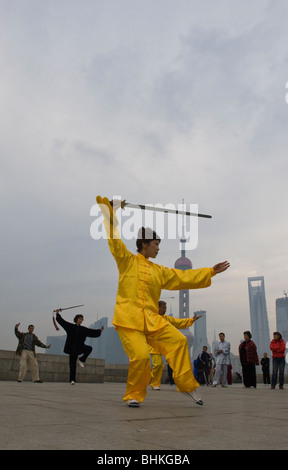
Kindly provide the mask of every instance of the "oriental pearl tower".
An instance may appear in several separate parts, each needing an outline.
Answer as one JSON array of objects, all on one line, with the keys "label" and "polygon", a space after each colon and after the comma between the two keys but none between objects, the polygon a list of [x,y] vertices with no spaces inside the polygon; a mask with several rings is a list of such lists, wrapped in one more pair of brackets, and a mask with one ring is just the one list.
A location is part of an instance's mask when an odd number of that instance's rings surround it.
[{"label": "oriental pearl tower", "polygon": [[[182,235],[180,239],[181,249],[181,257],[177,259],[174,265],[174,268],[183,270],[192,269],[192,263],[189,258],[186,257],[186,252],[185,247],[186,239],[184,236],[184,230],[182,230]],[[179,319],[189,318],[189,289],[179,290]],[[194,342],[194,337],[188,328],[182,331],[186,337],[188,341],[188,345],[190,353],[191,358],[192,347]]]}]

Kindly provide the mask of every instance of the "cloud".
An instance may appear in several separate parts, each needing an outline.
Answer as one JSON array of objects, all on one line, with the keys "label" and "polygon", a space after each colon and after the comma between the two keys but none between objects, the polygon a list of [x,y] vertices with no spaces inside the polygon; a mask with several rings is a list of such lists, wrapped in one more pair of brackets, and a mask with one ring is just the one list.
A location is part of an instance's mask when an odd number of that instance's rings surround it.
[{"label": "cloud", "polygon": [[[92,323],[97,309],[111,321],[117,284],[117,269],[104,240],[96,241],[90,238],[91,208],[97,195],[119,195],[131,202],[148,203],[198,203],[200,212],[212,213],[213,219],[199,222],[198,248],[189,254],[195,267],[216,263],[224,257],[231,260],[230,272],[216,278],[211,289],[191,293],[191,308],[207,309],[209,331],[229,323],[229,333],[235,344],[249,322],[247,276],[264,275],[271,322],[275,322],[274,301],[286,287],[287,261],[285,251],[287,233],[286,210],[287,88],[287,53],[286,2],[193,1],[125,2],[75,1],[48,2],[15,0],[2,2],[1,105],[1,230],[3,283],[1,289],[1,316],[10,318],[0,338],[4,349],[12,346],[14,341],[11,325],[21,318],[38,324],[42,339],[49,334],[51,309],[58,305],[84,303]],[[179,241],[163,239],[158,263],[172,267],[179,254]],[[177,299],[171,301],[177,314]],[[134,251],[132,240],[128,245]]]}]

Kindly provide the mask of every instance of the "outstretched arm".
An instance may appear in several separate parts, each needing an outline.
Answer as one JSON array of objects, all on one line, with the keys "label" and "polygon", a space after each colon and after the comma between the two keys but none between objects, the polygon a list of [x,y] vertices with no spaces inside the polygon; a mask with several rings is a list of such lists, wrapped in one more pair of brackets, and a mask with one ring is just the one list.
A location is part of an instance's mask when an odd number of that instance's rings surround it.
[{"label": "outstretched arm", "polygon": [[215,274],[218,274],[225,271],[230,267],[230,263],[227,261],[223,261],[225,262],[221,262],[215,265],[213,268],[215,272]]},{"label": "outstretched arm", "polygon": [[48,346],[41,342],[35,334],[34,337],[34,342],[36,346],[46,349],[49,349],[51,346],[51,344],[49,345]]},{"label": "outstretched arm", "polygon": [[194,314],[194,316],[189,318],[182,318],[182,319],[164,315],[164,318],[168,321],[177,329],[185,329],[193,325],[193,323],[197,320],[203,316],[201,315]]},{"label": "outstretched arm", "polygon": [[103,325],[100,329],[96,329],[86,328],[86,333],[88,337],[92,337],[93,338],[101,336],[102,331],[103,333],[104,327]]}]

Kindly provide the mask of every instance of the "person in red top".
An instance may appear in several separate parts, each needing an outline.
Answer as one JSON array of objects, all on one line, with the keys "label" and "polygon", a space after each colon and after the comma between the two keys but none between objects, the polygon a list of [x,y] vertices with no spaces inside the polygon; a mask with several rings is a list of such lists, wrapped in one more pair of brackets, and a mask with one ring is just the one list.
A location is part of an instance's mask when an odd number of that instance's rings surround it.
[{"label": "person in red top", "polygon": [[273,332],[273,338],[270,344],[270,348],[272,352],[272,361],[273,366],[272,373],[272,380],[271,389],[275,389],[277,381],[278,369],[279,371],[279,388],[282,389],[284,388],[284,379],[285,357],[285,352],[286,346],[281,334],[278,332]]}]

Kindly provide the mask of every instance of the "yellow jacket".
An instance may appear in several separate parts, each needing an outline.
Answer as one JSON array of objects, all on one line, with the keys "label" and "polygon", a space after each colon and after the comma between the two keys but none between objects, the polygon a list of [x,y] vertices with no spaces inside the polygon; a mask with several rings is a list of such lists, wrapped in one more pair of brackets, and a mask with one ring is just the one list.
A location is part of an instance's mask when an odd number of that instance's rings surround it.
[{"label": "yellow jacket", "polygon": [[158,303],[162,289],[173,290],[194,289],[207,287],[211,285],[211,277],[215,275],[213,268],[204,268],[184,271],[177,269],[172,269],[158,265],[145,258],[142,254],[134,254],[129,251],[121,239],[117,227],[117,217],[110,204],[108,199],[97,196],[96,199],[101,209],[104,216],[104,222],[108,237],[108,242],[110,250],[117,264],[119,272],[119,279],[117,296],[113,319],[113,323],[117,329],[118,326],[134,329],[140,331],[155,331],[165,326],[167,320],[158,314]]},{"label": "yellow jacket", "polygon": [[[192,317],[185,319],[181,319],[170,316],[164,315],[162,315],[162,318],[170,322],[175,328],[180,329],[185,329],[191,326],[194,322],[195,321],[193,317]],[[148,344],[149,353],[152,354],[160,354],[158,351]]]}]

